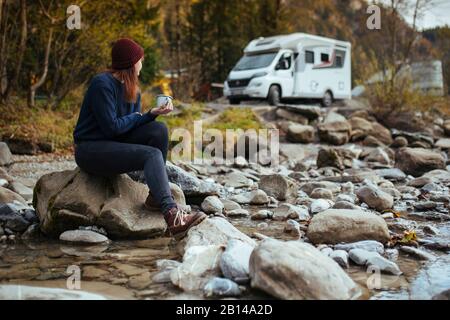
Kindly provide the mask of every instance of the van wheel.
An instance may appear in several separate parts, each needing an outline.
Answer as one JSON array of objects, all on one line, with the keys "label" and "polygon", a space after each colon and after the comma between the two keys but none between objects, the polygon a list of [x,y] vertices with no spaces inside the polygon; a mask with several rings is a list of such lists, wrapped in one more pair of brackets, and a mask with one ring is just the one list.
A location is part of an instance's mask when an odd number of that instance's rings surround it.
[{"label": "van wheel", "polygon": [[333,96],[331,91],[326,91],[323,98],[322,99],[321,103],[323,107],[330,107],[332,105],[333,101]]},{"label": "van wheel", "polygon": [[238,99],[229,99],[229,104],[234,105],[239,105],[241,101]]},{"label": "van wheel", "polygon": [[269,104],[273,106],[277,106],[280,102],[280,96],[281,96],[280,92],[280,88],[276,85],[272,85],[269,90],[268,97]]}]

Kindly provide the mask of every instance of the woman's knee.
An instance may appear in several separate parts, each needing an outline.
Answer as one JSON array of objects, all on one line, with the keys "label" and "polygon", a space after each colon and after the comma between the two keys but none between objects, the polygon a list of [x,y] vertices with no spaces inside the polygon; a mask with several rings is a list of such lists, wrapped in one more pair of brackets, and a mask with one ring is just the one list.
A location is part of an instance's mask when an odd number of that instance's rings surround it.
[{"label": "woman's knee", "polygon": [[159,160],[163,160],[163,156],[162,151],[158,148],[150,146],[147,146],[145,149],[145,155],[144,153],[145,160],[153,160],[157,161]]}]

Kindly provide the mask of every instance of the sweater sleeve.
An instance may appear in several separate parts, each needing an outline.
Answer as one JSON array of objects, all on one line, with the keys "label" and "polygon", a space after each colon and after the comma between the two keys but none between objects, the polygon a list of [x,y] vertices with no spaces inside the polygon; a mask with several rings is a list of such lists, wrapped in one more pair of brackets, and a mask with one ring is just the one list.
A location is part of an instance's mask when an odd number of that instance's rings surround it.
[{"label": "sweater sleeve", "polygon": [[113,90],[109,87],[104,85],[100,85],[95,88],[96,93],[93,97],[92,108],[93,113],[101,129],[104,133],[106,137],[111,138],[124,133],[135,127],[141,121],[144,116],[137,112],[132,113],[122,117],[118,117],[116,111],[114,95]]},{"label": "sweater sleeve", "polygon": [[[141,119],[139,119],[139,121],[138,125],[139,125],[155,120],[158,115],[150,113],[150,111],[149,111],[142,115]],[[141,95],[139,92],[136,103],[134,105],[135,107],[134,112],[142,113],[141,112]]]}]

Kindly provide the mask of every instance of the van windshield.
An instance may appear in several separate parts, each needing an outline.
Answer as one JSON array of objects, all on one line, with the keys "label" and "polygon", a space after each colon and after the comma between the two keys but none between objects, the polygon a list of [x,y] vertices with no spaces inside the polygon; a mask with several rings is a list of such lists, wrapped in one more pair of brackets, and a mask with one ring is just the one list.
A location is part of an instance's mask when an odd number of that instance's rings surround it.
[{"label": "van windshield", "polygon": [[274,59],[277,54],[277,52],[270,52],[272,53],[268,53],[249,55],[244,55],[239,61],[233,69],[235,71],[255,69],[262,68],[269,66]]}]

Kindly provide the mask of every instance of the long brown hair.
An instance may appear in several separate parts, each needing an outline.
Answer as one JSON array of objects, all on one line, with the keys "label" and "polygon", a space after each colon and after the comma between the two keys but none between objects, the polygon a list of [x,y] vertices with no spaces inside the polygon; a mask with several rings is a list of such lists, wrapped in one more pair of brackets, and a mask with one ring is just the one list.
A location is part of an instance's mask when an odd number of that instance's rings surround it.
[{"label": "long brown hair", "polygon": [[111,68],[106,71],[114,74],[121,80],[124,85],[125,93],[125,98],[127,102],[135,103],[140,89],[139,84],[138,76],[134,65],[131,68],[120,70],[111,69]]}]

